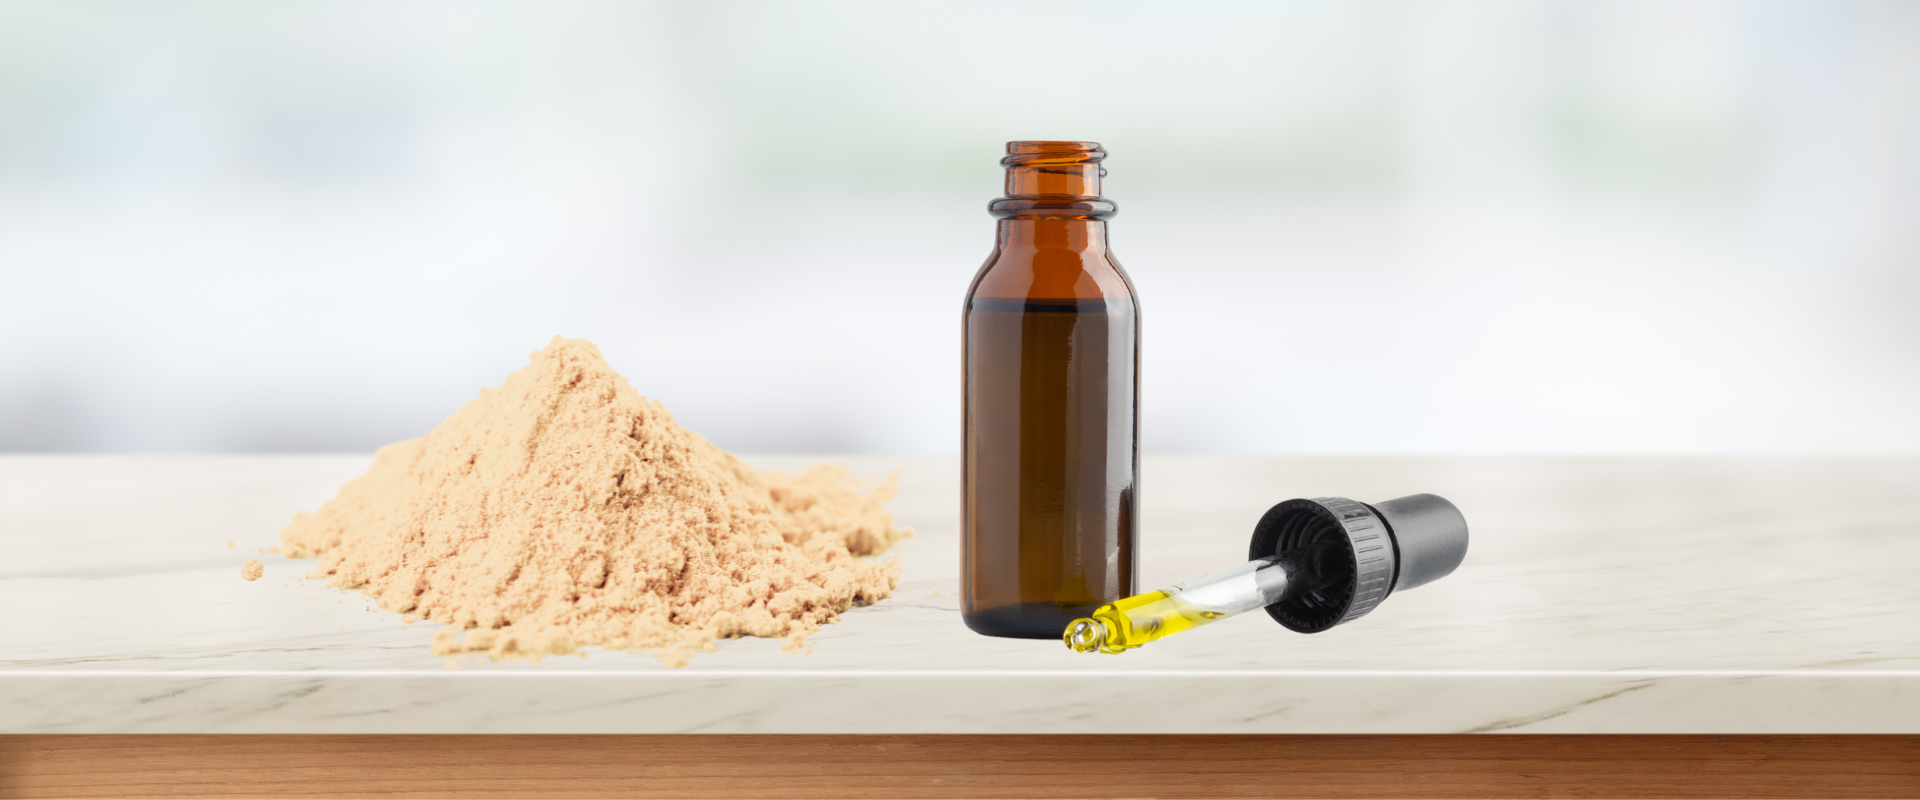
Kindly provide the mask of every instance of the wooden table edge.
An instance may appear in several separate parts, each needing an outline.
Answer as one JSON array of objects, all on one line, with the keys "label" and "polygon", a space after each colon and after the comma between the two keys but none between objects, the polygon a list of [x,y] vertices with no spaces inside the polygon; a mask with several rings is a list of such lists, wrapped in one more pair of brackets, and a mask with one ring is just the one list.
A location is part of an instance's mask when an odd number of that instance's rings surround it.
[{"label": "wooden table edge", "polygon": [[518,735],[0,735],[0,797],[229,797],[884,798],[1113,797],[1271,798],[1472,797],[1545,798],[1920,798],[1920,735]]}]

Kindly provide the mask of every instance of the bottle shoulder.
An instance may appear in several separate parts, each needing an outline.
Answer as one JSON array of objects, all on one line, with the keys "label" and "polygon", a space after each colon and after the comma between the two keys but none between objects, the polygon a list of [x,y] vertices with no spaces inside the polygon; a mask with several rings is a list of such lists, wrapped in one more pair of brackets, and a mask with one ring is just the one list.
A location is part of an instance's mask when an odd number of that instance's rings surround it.
[{"label": "bottle shoulder", "polygon": [[1136,299],[1131,279],[1107,251],[1026,251],[1002,249],[994,252],[975,275],[967,296],[1019,299],[1046,299],[1055,298],[1096,299],[1133,303]]}]

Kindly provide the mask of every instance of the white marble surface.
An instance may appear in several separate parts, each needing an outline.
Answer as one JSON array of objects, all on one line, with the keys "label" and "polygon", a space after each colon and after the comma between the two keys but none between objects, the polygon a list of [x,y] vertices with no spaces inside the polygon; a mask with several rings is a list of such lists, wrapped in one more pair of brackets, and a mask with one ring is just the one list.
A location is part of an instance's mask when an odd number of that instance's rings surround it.
[{"label": "white marble surface", "polygon": [[[957,458],[835,458],[868,477],[902,471],[896,517],[919,532],[900,553],[907,571],[895,600],[849,612],[800,656],[763,641],[733,641],[675,671],[644,655],[602,652],[538,663],[467,663],[452,671],[426,648],[436,626],[370,610],[362,598],[298,579],[313,563],[260,554],[295,510],[312,509],[365,467],[367,457],[14,457],[0,458],[0,733],[82,732],[824,732],[1342,732],[1823,733],[1920,731],[1920,459],[1149,457],[1144,472],[1144,584],[1154,587],[1236,562],[1257,516],[1279,499],[1332,494],[1373,501],[1426,490],[1454,499],[1472,523],[1473,547],[1463,568],[1442,582],[1394,596],[1367,618],[1316,636],[1292,634],[1258,613],[1232,619],[1119,656],[1073,654],[1056,642],[987,639],[966,631],[957,616]],[[249,556],[267,564],[267,577],[249,584],[238,573]],[[759,466],[794,468],[813,459],[751,458]]]}]

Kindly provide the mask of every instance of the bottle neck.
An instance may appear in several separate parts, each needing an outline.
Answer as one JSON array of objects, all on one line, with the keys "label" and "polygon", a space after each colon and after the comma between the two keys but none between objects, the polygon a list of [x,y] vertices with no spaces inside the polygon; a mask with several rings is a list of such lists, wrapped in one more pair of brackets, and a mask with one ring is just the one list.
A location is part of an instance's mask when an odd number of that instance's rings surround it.
[{"label": "bottle neck", "polygon": [[1105,221],[1117,212],[1112,202],[1100,196],[1105,151],[1095,142],[1020,141],[1008,143],[1008,154],[1000,161],[1006,170],[1005,185],[1006,195],[989,204],[989,213],[1003,221],[1000,226],[1002,245],[1023,239],[1043,249],[1084,249],[1105,247]]},{"label": "bottle neck", "polygon": [[1130,303],[1132,290],[1108,249],[1106,220],[1117,211],[1111,202],[1099,196],[1104,151],[1092,142],[1010,142],[1005,159],[1007,195],[989,203],[989,213],[998,219],[996,249],[970,290],[970,296],[1009,298],[1103,298]]},{"label": "bottle neck", "polygon": [[1088,218],[1058,216],[1028,217],[1001,218],[998,223],[997,238],[998,249],[1002,251],[1066,251],[1086,253],[1104,253],[1107,249],[1107,225],[1104,220]]},{"label": "bottle neck", "polygon": [[1090,160],[1087,153],[1056,154],[1052,153],[1010,154],[1002,162],[1006,167],[1005,192],[1007,196],[1039,199],[1094,198],[1100,196],[1100,183],[1104,170],[1097,159]]}]

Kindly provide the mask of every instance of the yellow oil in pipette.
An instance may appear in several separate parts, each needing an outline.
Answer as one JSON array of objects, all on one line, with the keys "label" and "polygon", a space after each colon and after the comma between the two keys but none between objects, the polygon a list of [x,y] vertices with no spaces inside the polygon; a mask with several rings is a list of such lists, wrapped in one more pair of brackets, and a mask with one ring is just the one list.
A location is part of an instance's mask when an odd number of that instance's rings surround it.
[{"label": "yellow oil in pipette", "polygon": [[1122,599],[1097,608],[1090,617],[1073,620],[1062,635],[1067,646],[1078,652],[1120,653],[1144,644],[1275,602],[1287,592],[1288,572],[1277,556],[1249,562],[1161,590]]},{"label": "yellow oil in pipette", "polygon": [[[1065,637],[1069,646],[1080,652],[1118,653],[1229,616],[1223,613],[1199,608],[1166,591],[1155,591],[1107,604],[1095,610],[1090,618],[1080,619],[1069,625]],[[1076,643],[1076,629],[1081,640]],[[1103,630],[1093,630],[1090,626],[1097,626]]]}]

